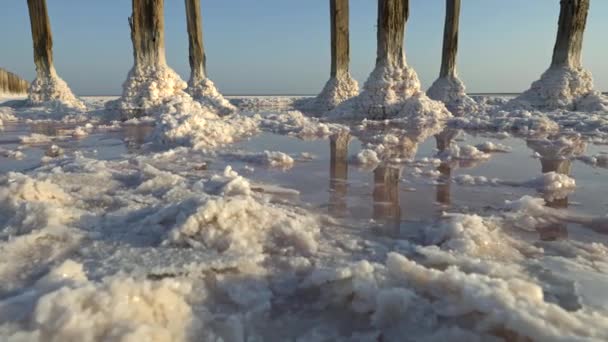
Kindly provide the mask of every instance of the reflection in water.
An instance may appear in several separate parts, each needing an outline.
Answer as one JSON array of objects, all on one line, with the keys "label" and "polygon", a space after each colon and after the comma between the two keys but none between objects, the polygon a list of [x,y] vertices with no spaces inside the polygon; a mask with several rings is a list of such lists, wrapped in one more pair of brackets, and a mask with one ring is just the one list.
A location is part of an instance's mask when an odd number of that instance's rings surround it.
[{"label": "reflection in water", "polygon": [[347,192],[348,164],[347,160],[348,152],[348,148],[351,138],[350,134],[346,130],[333,135],[330,139],[330,191],[329,212],[333,215],[341,217],[345,216],[347,211],[346,198]]},{"label": "reflection in water", "polygon": [[123,132],[126,145],[127,149],[129,153],[135,152],[140,149],[142,145],[146,142],[148,136],[152,131],[154,127],[153,125],[140,124],[138,125],[126,125]]},{"label": "reflection in water", "polygon": [[387,227],[390,231],[386,235],[398,237],[399,233],[401,215],[399,183],[401,173],[401,169],[385,165],[381,165],[374,170],[373,208],[373,218],[377,220],[382,220],[388,223]]},{"label": "reflection in water", "polygon": [[[578,137],[570,137],[572,138],[534,140],[532,139],[527,141],[528,146],[540,155],[541,169],[542,173],[554,172],[565,175],[571,176],[572,168],[572,162],[570,158],[585,152],[586,146]],[[536,228],[540,235],[540,239],[544,241],[554,241],[568,238],[567,224],[557,222]],[[569,204],[568,196],[556,197],[549,194],[545,194],[545,206],[556,209],[564,209],[568,208]]]},{"label": "reflection in water", "polygon": [[452,169],[449,163],[442,162],[437,169],[441,173],[441,177],[437,185],[436,192],[436,201],[441,204],[447,206],[451,205],[451,173]]},{"label": "reflection in water", "polygon": [[[442,162],[437,169],[441,174],[441,178],[436,189],[436,200],[437,202],[447,206],[451,205],[451,181],[452,165],[447,162]],[[447,128],[435,136],[436,144],[438,152],[441,153],[445,151],[452,143],[453,139],[459,135],[460,131],[458,130]]]}]

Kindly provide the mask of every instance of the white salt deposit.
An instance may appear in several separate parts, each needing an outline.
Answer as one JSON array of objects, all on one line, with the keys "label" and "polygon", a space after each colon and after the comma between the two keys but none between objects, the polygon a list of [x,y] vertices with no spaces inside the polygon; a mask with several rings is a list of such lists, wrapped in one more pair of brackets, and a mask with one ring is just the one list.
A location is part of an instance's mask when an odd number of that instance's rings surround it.
[{"label": "white salt deposit", "polygon": [[309,101],[308,106],[313,110],[323,112],[333,109],[343,102],[359,94],[359,86],[357,81],[352,78],[350,74],[346,74],[330,78],[320,93],[317,97]]},{"label": "white salt deposit", "polygon": [[477,147],[469,145],[460,146],[456,144],[451,144],[446,150],[439,153],[438,155],[440,159],[447,160],[483,160],[488,159],[492,156],[490,154],[480,151]]},{"label": "white salt deposit", "polygon": [[27,136],[20,136],[19,139],[21,143],[28,144],[41,144],[50,143],[53,139],[53,137],[47,135],[35,133],[33,133]]},{"label": "white salt deposit", "polygon": [[19,160],[23,159],[25,156],[25,155],[22,151],[16,150],[5,149],[1,147],[0,148],[0,156],[2,156],[6,158],[9,158]]},{"label": "white salt deposit", "polygon": [[355,155],[351,157],[351,162],[352,162],[359,165],[366,166],[366,165],[371,166],[376,165],[380,163],[380,159],[378,157],[377,153],[373,150],[368,149],[364,149]]},{"label": "white salt deposit", "polygon": [[235,153],[230,153],[226,155],[228,157],[232,159],[242,160],[250,163],[262,165],[272,167],[276,167],[284,169],[290,169],[294,164],[294,159],[289,155],[279,151],[270,151],[266,150],[260,153],[249,154]]},{"label": "white salt deposit", "polygon": [[587,70],[583,68],[559,67],[552,67],[543,74],[540,79],[532,84],[531,88],[510,102],[507,107],[513,108],[520,107],[532,109],[540,109],[547,110],[562,109],[580,111],[608,111],[608,98],[595,91],[593,85],[593,79],[591,73]]},{"label": "white salt deposit", "polygon": [[[82,266],[71,261],[66,261],[50,273],[41,285],[20,297],[14,298],[12,302],[0,302],[0,317],[11,317],[13,324],[6,324],[0,327],[0,334],[10,341],[64,341],[68,340],[91,341],[126,341],[130,340],[149,341],[187,341],[195,336],[200,324],[187,300],[192,291],[192,287],[187,280],[172,280],[152,281],[135,279],[123,276],[108,277],[99,282],[89,281],[83,271]],[[19,308],[23,310],[30,305],[34,306],[30,311],[14,312]]]},{"label": "white salt deposit", "polygon": [[399,118],[408,120],[413,124],[443,121],[450,117],[450,113],[441,102],[435,101],[427,97],[421,89],[418,77],[414,70],[406,65],[400,66],[380,63],[370,75],[359,95],[347,101],[325,115],[332,120],[366,119],[379,120]]},{"label": "white salt deposit", "polygon": [[477,109],[477,103],[466,94],[464,83],[456,76],[452,76],[450,77],[438,78],[427,91],[427,95],[434,100],[443,102],[449,111],[453,114],[458,116],[467,114]]},{"label": "white salt deposit", "polygon": [[229,101],[225,99],[221,93],[217,89],[214,84],[209,78],[197,79],[191,77],[190,82],[189,80],[187,91],[193,98],[193,99],[202,103],[204,107],[208,107],[219,114],[224,115],[230,114],[236,111],[236,107],[232,105]]},{"label": "white salt deposit", "polygon": [[57,75],[54,69],[51,69],[50,75],[38,75],[36,79],[31,83],[28,95],[28,104],[32,106],[43,107],[48,107],[56,111],[82,111],[86,110],[86,105],[80,100],[76,98],[68,86],[66,82]]},{"label": "white salt deposit", "polygon": [[508,146],[498,143],[488,141],[483,143],[475,145],[476,148],[481,151],[487,153],[506,153],[511,152],[511,148]]},{"label": "white salt deposit", "polygon": [[[275,114],[219,117],[212,109],[168,96],[150,110],[158,124],[152,139],[166,144],[161,152],[146,149],[104,161],[71,153],[23,173],[7,173],[0,178],[0,325],[0,341],[78,341],[299,340],[379,340],[478,341],[521,340],[603,341],[607,339],[608,306],[602,298],[602,289],[607,286],[608,249],[602,236],[591,231],[559,241],[538,240],[542,229],[568,223],[596,231],[608,231],[608,218],[545,207],[545,199],[525,197],[504,207],[490,203],[488,211],[461,203],[450,208],[472,214],[446,214],[433,221],[418,220],[414,211],[390,237],[375,228],[378,223],[349,217],[343,220],[319,214],[325,205],[298,205],[300,192],[271,184],[258,184],[223,165],[230,158],[252,164],[291,165],[294,158],[279,151],[249,152],[219,146],[260,130],[301,138],[326,136],[346,129],[361,142],[361,150],[352,160],[366,164],[410,159],[411,171],[433,179],[444,175],[435,168],[446,162],[436,157],[414,157],[419,145],[441,130],[422,125],[401,125],[397,122],[361,121],[356,127],[326,123],[294,111]],[[465,116],[472,128],[489,127],[501,134],[515,126],[525,133],[546,132],[546,122],[591,134],[603,135],[601,114],[584,121],[580,115],[568,112],[563,120],[550,113],[539,119],[538,112],[486,113]],[[457,175],[450,179],[459,184],[532,187],[541,192],[570,192],[576,186],[574,179],[556,171],[528,180],[506,181],[483,176]],[[585,135],[568,134],[564,139],[546,135],[527,142],[544,159],[567,162],[582,155]],[[488,142],[476,146],[449,144],[442,159],[486,160],[492,152],[509,150],[505,145]],[[326,161],[317,146],[327,147],[327,141],[305,142],[319,158],[305,166]],[[358,199],[348,198],[348,204],[361,215]],[[362,191],[355,175],[348,191]],[[424,144],[423,154],[432,156],[434,144]],[[593,154],[595,165],[605,155]],[[411,126],[429,128],[414,133]],[[107,129],[117,129],[117,124],[109,123]],[[87,132],[94,128],[78,125]],[[169,149],[174,144],[188,146]],[[303,198],[312,192],[305,188]]]}]

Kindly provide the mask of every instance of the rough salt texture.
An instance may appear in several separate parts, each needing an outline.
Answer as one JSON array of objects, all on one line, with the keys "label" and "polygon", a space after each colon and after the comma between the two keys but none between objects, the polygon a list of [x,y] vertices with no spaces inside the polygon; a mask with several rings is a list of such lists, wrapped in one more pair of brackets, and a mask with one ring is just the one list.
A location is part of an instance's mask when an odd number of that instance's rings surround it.
[{"label": "rough salt texture", "polygon": [[608,98],[594,90],[592,74],[582,67],[578,68],[568,67],[563,67],[553,67],[547,70],[540,78],[532,84],[530,89],[508,103],[508,108],[518,108],[548,110],[563,109],[577,111],[608,111]]},{"label": "rough salt texture", "polygon": [[477,110],[477,103],[466,94],[464,83],[456,76],[451,77],[445,77],[437,79],[427,91],[427,94],[431,99],[443,102],[451,113],[457,116],[465,115],[470,112]]},{"label": "rough salt texture", "polygon": [[363,90],[358,96],[346,101],[341,105],[326,114],[327,118],[335,120],[366,119],[378,120],[400,118],[410,120],[414,123],[420,121],[440,121],[449,118],[451,114],[442,103],[429,99],[421,90],[420,83],[417,75],[413,69],[407,66],[401,67],[391,67],[381,64],[375,68],[365,83]]},{"label": "rough salt texture", "polygon": [[193,147],[195,149],[204,149],[216,147],[234,142],[238,139],[243,138],[253,133],[258,131],[257,119],[239,116],[234,116],[220,117],[205,108],[200,109],[197,102],[194,102],[194,110],[190,110],[191,107],[183,107],[184,103],[191,106],[192,102],[177,103],[177,105],[170,103],[165,106],[169,107],[161,114],[157,118],[157,123],[154,131],[152,135],[152,139],[160,144],[169,146],[176,145]]},{"label": "rough salt texture", "polygon": [[323,112],[328,111],[333,109],[346,100],[358,95],[359,93],[359,86],[357,81],[352,78],[350,74],[334,77],[333,77],[326,83],[320,94],[309,102],[309,107],[313,110]]},{"label": "rough salt texture", "polygon": [[117,101],[111,101],[106,104],[106,108],[110,110],[119,111],[125,119],[138,117],[159,115],[167,112],[168,107],[173,107],[181,112],[188,111],[189,114],[197,114],[205,112],[210,112],[210,109],[205,109],[189,95],[184,91],[188,86],[172,69],[165,65],[161,65],[157,67],[151,66],[142,67],[136,66],[130,71],[126,81],[123,85],[123,95]]},{"label": "rough salt texture", "polygon": [[192,96],[194,100],[201,102],[205,107],[209,107],[221,115],[227,115],[236,111],[236,107],[223,97],[221,93],[216,88],[214,83],[208,78],[201,79],[191,79],[188,84],[187,92]]},{"label": "rough salt texture", "polygon": [[48,76],[39,76],[31,83],[27,101],[29,105],[34,106],[50,107],[56,110],[75,111],[83,111],[87,108],[82,101],[75,97],[65,81],[58,76],[53,70]]},{"label": "rough salt texture", "polygon": [[162,342],[177,341],[188,341],[195,335],[200,323],[185,298],[193,291],[188,281],[170,280],[156,281],[140,280],[122,276],[107,277],[101,283],[89,281],[83,271],[82,265],[68,260],[50,272],[45,278],[41,279],[29,293],[13,298],[13,302],[0,308],[0,315],[8,314],[10,308],[14,324],[0,327],[0,335],[11,341],[65,341],[69,340],[90,341],[122,341],[141,340]]}]

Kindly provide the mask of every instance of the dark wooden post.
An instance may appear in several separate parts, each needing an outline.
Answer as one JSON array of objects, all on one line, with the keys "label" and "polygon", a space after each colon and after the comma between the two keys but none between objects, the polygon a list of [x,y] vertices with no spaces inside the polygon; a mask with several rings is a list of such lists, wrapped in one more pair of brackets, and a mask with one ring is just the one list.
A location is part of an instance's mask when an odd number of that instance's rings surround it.
[{"label": "dark wooden post", "polygon": [[404,39],[405,35],[405,25],[409,16],[409,0],[378,0],[377,45],[377,56],[376,65],[391,65],[401,67],[405,67]]},{"label": "dark wooden post", "polygon": [[568,67],[577,68],[581,68],[581,57],[583,38],[590,2],[589,0],[561,0],[560,7],[561,5],[558,26],[558,31],[556,41],[554,48],[551,67],[560,67],[564,66]]},{"label": "dark wooden post", "polygon": [[331,77],[342,77],[348,75],[349,71],[350,54],[349,33],[349,0],[330,0],[331,34]]},{"label": "dark wooden post", "polygon": [[206,58],[204,46],[200,0],[185,0],[186,8],[187,26],[189,41],[189,61],[191,68],[191,80],[200,80],[206,78]]},{"label": "dark wooden post", "polygon": [[52,51],[53,43],[49,17],[47,9],[46,0],[28,0],[28,6],[34,50],[34,60],[36,67],[37,74],[39,78],[48,77],[54,72],[53,67],[53,55]]},{"label": "dark wooden post", "polygon": [[458,46],[459,21],[461,2],[461,0],[446,0],[446,11],[444,31],[442,57],[442,61],[440,73],[440,78],[455,77],[456,62],[456,58]]},{"label": "dark wooden post", "polygon": [[135,66],[139,67],[165,65],[165,61],[164,26],[164,0],[132,0],[132,15],[129,19],[131,31],[131,36],[134,52]]}]

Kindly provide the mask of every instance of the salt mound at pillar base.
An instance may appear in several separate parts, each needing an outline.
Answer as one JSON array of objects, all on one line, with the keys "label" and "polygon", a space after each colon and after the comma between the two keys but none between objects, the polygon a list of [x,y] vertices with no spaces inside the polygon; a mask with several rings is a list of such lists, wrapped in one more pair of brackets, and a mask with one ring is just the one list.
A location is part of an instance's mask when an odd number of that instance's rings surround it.
[{"label": "salt mound at pillar base", "polygon": [[116,110],[120,112],[124,119],[128,119],[143,116],[152,116],[179,111],[194,114],[204,112],[209,116],[209,112],[213,112],[211,108],[204,107],[199,103],[193,100],[191,96],[185,92],[187,85],[174,70],[166,66],[157,66],[135,67],[130,71],[126,81],[123,85],[123,96],[115,101],[108,102],[106,106],[109,110]]},{"label": "salt mound at pillar base", "polygon": [[236,107],[223,97],[223,96],[217,89],[212,81],[208,78],[203,78],[201,79],[191,79],[188,85],[187,91],[196,101],[200,102],[204,105],[213,109],[220,115],[227,115],[236,111]]},{"label": "salt mound at pillar base", "polygon": [[359,86],[357,81],[352,78],[350,74],[346,74],[346,75],[330,78],[319,95],[312,101],[312,106],[315,110],[322,111],[327,111],[333,109],[343,102],[359,94]]},{"label": "salt mound at pillar base", "polygon": [[441,102],[431,100],[421,90],[420,82],[416,73],[413,69],[406,66],[402,67],[390,67],[382,65],[376,67],[367,80],[362,91],[358,96],[346,101],[327,114],[328,119],[366,119],[379,120],[401,118],[407,118],[419,120],[443,120],[448,118],[452,115]]},{"label": "salt mound at pillar base", "polygon": [[443,102],[449,111],[454,115],[459,116],[475,110],[477,106],[476,102],[466,94],[464,83],[456,76],[451,76],[447,77],[441,77],[437,79],[427,91],[427,94],[431,99]]},{"label": "salt mound at pillar base", "polygon": [[38,76],[31,84],[29,90],[27,104],[34,106],[40,106],[61,107],[66,109],[82,111],[86,109],[85,104],[74,95],[66,82],[62,79],[52,70],[48,76]]},{"label": "salt mound at pillar base", "polygon": [[534,82],[529,89],[506,105],[510,107],[523,107],[529,109],[535,109],[552,110],[559,109],[583,111],[608,111],[608,98],[600,93],[594,90],[592,74],[584,68],[564,67],[549,68],[540,79]]}]

